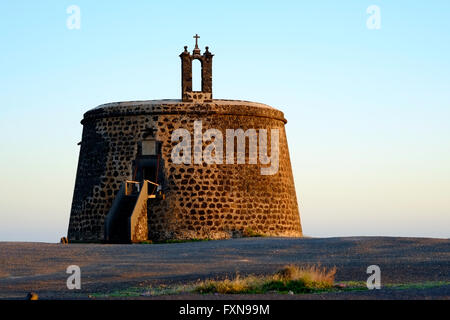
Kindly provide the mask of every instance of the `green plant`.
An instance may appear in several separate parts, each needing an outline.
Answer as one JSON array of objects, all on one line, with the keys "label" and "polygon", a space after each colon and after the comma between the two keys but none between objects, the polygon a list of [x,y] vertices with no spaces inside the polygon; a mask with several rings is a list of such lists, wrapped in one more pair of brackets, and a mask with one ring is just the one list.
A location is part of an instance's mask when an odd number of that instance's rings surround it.
[{"label": "green plant", "polygon": [[260,233],[255,232],[253,229],[249,228],[248,228],[243,231],[243,237],[250,237],[248,238],[255,237],[264,237],[264,235]]}]

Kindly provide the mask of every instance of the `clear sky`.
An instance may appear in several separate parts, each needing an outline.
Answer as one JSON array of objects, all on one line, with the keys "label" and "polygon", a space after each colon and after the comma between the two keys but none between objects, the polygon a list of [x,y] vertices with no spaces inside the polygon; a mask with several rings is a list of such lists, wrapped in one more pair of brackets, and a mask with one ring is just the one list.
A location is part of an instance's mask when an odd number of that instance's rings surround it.
[{"label": "clear sky", "polygon": [[[450,1],[357,0],[337,1],[98,1],[43,1],[5,0],[0,2],[0,240],[57,242],[67,232],[82,130],[79,122],[86,111],[106,102],[180,97],[180,55],[184,45],[193,46],[195,33],[200,34],[200,47],[208,46],[215,55],[213,84],[215,98],[240,99],[266,103],[282,110],[288,120],[287,132],[302,222],[305,235],[320,237],[363,235],[450,237],[450,19]],[[76,4],[81,10],[80,29],[68,29],[66,8]],[[375,4],[380,10],[380,29],[369,29],[366,22],[372,15],[366,9]]]}]

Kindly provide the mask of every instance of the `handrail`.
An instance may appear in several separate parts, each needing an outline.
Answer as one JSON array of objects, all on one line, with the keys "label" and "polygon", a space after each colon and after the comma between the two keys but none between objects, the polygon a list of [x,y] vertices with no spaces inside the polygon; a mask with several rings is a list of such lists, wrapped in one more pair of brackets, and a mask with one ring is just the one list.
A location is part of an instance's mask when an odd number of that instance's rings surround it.
[{"label": "handrail", "polygon": [[140,183],[136,181],[132,181],[128,180],[125,183],[125,195],[127,195],[127,196],[132,194],[132,188],[130,188],[129,184],[137,185],[137,189],[139,193],[140,185]]},{"label": "handrail", "polygon": [[144,180],[147,182],[153,185],[158,186],[160,185],[149,180]]},{"label": "handrail", "polygon": [[[130,188],[129,187],[130,184],[137,185],[137,191],[140,192],[140,182],[131,180],[127,180],[125,183],[125,195],[131,195],[132,193],[132,189]],[[144,184],[147,183],[149,183],[155,186],[159,187],[159,184],[153,182],[149,180],[144,180]]]}]

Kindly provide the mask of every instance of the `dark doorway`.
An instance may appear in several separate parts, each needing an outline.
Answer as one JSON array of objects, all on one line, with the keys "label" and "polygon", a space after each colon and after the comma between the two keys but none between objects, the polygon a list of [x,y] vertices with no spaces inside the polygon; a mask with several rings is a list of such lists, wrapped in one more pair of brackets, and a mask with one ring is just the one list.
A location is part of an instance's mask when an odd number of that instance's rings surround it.
[{"label": "dark doorway", "polygon": [[141,182],[145,180],[148,180],[152,182],[157,183],[158,177],[158,157],[156,156],[154,157],[140,157],[135,161],[136,171],[135,181],[137,181]]}]

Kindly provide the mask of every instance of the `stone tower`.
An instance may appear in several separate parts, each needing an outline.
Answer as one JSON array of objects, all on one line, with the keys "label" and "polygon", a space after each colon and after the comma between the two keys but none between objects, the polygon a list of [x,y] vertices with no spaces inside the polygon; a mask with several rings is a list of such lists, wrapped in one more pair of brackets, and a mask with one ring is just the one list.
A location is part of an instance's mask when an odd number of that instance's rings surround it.
[{"label": "stone tower", "polygon": [[[182,100],[157,100],[113,103],[102,105],[87,112],[82,121],[83,133],[68,233],[69,241],[97,242],[102,241],[126,243],[150,240],[184,239],[223,239],[254,234],[287,237],[302,237],[302,231],[285,130],[286,120],[282,112],[264,104],[245,101],[212,99],[212,66],[213,56],[207,47],[202,55],[195,35],[196,44],[192,54],[186,49],[180,54],[182,69]],[[202,68],[202,91],[192,91],[192,61],[196,59],[200,60]]]}]

